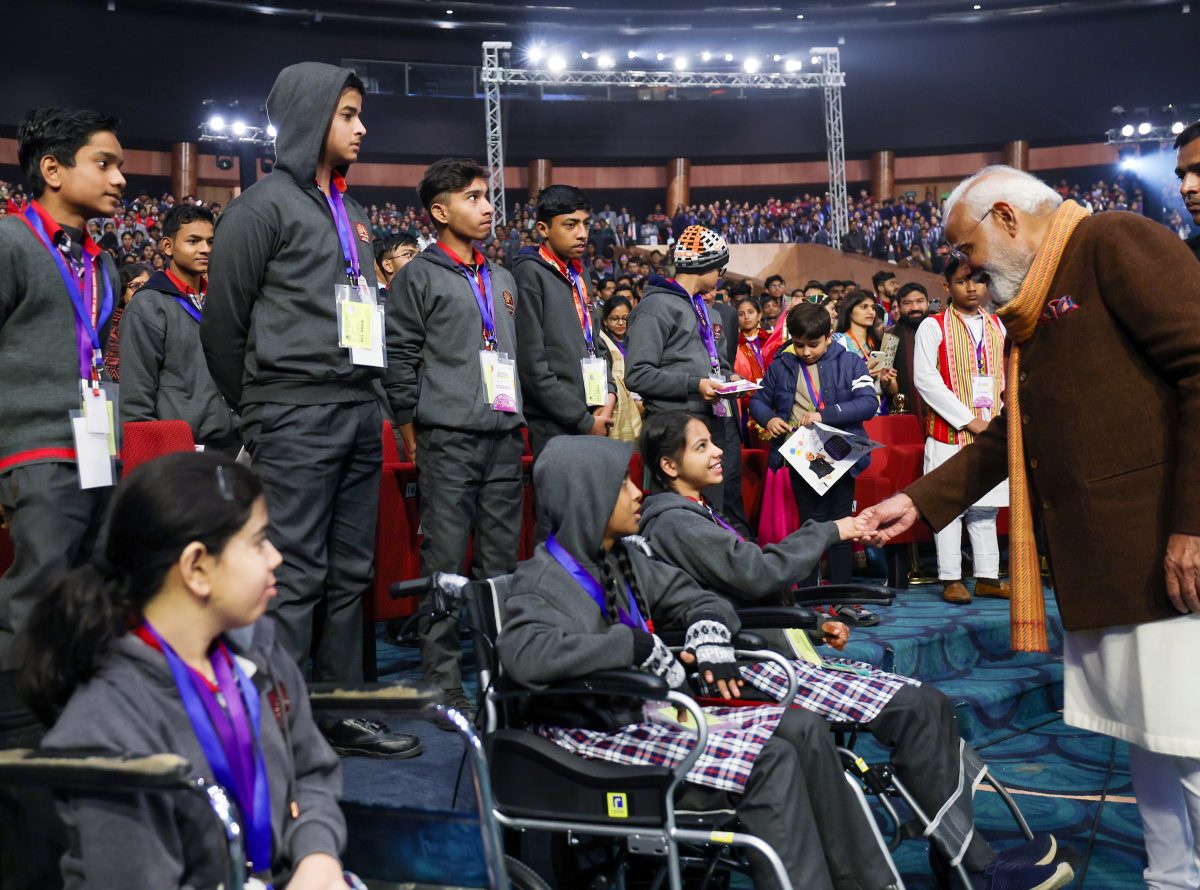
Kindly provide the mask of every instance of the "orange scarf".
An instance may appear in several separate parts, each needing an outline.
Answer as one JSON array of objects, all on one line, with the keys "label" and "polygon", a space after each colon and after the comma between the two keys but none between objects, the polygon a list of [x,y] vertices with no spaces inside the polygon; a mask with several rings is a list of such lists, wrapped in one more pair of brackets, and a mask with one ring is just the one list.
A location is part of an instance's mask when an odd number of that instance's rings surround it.
[{"label": "orange scarf", "polygon": [[1013,651],[1048,652],[1048,643],[1040,565],[1033,527],[1031,502],[1023,444],[1022,415],[1019,397],[1019,367],[1021,346],[1033,336],[1067,243],[1077,226],[1090,212],[1072,201],[1065,201],[1055,212],[1048,231],[1015,298],[997,311],[997,315],[1004,321],[1011,342],[1006,399],[1011,514],[1010,519],[1010,572],[1012,580],[1010,607],[1011,644]]}]

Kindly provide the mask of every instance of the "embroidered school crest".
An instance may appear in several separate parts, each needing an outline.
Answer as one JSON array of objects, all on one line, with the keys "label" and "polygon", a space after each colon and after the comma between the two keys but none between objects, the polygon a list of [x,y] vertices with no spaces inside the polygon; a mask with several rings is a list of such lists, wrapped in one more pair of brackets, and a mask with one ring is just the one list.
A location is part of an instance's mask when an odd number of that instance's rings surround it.
[{"label": "embroidered school crest", "polygon": [[360,222],[356,224],[356,230],[359,240],[365,243],[370,243],[370,235],[367,226]]},{"label": "embroidered school crest", "polygon": [[511,316],[515,315],[515,303],[513,295],[509,290],[503,290],[502,295],[503,301]]}]

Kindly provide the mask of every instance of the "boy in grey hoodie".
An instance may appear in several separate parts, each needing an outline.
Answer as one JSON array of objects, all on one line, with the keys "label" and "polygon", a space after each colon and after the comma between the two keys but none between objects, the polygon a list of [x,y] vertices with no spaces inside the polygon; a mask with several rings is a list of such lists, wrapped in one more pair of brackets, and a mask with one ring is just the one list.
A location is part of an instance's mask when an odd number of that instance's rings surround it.
[{"label": "boy in grey hoodie", "polygon": [[[345,191],[345,173],[358,155],[365,129],[360,118],[364,86],[350,69],[306,61],[282,70],[268,98],[267,112],[278,131],[274,170],[232,202],[219,219],[210,267],[209,289],[200,334],[210,372],[227,403],[241,414],[243,438],[263,483],[271,515],[272,536],[284,557],[273,611],[285,649],[303,666],[312,652],[314,679],[353,682],[362,680],[362,599],[371,583],[382,457],[382,417],[371,382],[379,372],[353,361],[354,351],[341,345],[338,287],[373,292],[366,279],[374,264],[368,215]],[[417,736],[393,733],[374,721],[348,719],[323,727],[337,750],[387,757],[411,757],[421,751]],[[321,639],[314,639],[314,618],[319,608],[325,617]]]},{"label": "boy in grey hoodie", "polygon": [[[419,472],[422,572],[461,572],[473,532],[475,577],[509,574],[516,564],[521,521],[523,437],[519,379],[513,358],[518,348],[515,326],[517,287],[508,270],[487,261],[474,245],[490,233],[492,209],[487,200],[487,173],[470,159],[445,159],[429,166],[417,191],[438,232],[438,240],[396,273],[387,303],[387,342],[389,362],[383,384],[409,455],[414,455]],[[457,614],[435,622],[423,617],[419,624],[423,678],[447,692],[448,703],[461,710],[473,709],[462,688]],[[453,730],[449,723],[438,722],[439,728]]]}]

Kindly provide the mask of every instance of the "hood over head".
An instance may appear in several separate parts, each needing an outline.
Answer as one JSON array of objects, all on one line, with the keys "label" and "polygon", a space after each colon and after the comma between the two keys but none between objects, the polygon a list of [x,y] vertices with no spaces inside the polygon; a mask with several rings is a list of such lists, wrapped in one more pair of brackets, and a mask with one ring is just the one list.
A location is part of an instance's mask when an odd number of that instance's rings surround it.
[{"label": "hood over head", "polygon": [[[328,129],[338,98],[345,87],[358,82],[354,70],[318,62],[302,62],[284,68],[279,74],[267,100],[268,119],[278,132],[275,141],[276,167],[287,172],[301,185],[313,182]],[[349,166],[338,167],[339,172],[344,175]]]},{"label": "hood over head", "polygon": [[581,562],[593,562],[602,545],[606,528],[629,468],[633,444],[594,436],[558,436],[551,439],[535,464],[533,472],[536,490],[544,494],[537,500],[539,513],[563,547]]}]

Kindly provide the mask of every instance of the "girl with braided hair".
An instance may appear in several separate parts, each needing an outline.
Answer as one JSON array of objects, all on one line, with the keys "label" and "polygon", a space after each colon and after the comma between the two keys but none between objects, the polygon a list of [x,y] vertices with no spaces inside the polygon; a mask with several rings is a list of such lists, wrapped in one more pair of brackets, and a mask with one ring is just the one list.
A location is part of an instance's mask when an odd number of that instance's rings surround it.
[{"label": "girl with braided hair", "polygon": [[[542,493],[538,506],[550,534],[513,576],[506,604],[507,617],[496,648],[508,678],[537,689],[603,670],[634,668],[661,676],[674,688],[686,687],[688,671],[694,671],[727,699],[743,694],[731,639],[740,624],[727,599],[697,586],[686,573],[651,558],[643,542],[630,536],[637,532],[641,493],[628,476],[629,444],[590,436],[559,436],[549,442],[534,468],[535,484]],[[752,708],[708,708],[715,719],[705,750],[676,799],[680,807],[735,808],[744,829],[768,842],[781,857],[794,888],[882,890],[893,883],[891,868],[843,777],[832,737],[821,719],[805,711],[766,704]],[[578,756],[634,765],[672,765],[692,745],[693,733],[673,723],[651,718],[639,702],[628,699],[572,696],[568,702],[557,698],[535,716],[532,729]],[[657,627],[686,630],[685,650],[677,657],[655,633]],[[756,888],[776,888],[773,872],[751,854]]]}]

